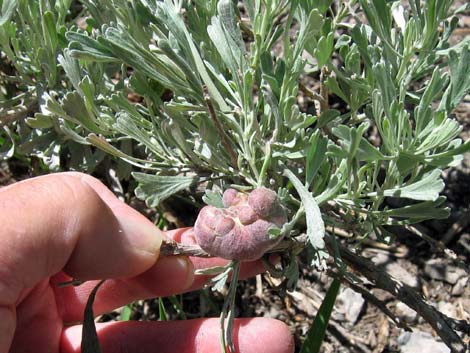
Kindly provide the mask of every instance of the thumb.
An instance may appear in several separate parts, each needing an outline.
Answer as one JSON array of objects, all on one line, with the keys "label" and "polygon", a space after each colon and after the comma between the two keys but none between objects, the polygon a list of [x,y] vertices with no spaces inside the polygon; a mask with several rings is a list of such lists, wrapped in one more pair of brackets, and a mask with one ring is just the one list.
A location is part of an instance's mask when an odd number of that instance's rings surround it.
[{"label": "thumb", "polygon": [[2,304],[14,304],[22,291],[33,286],[41,280],[63,270],[71,276],[83,280],[132,276],[141,273],[152,266],[157,260],[162,239],[162,233],[146,218],[114,197],[110,191],[96,179],[79,173],[61,173],[31,179],[0,189],[0,252],[0,300]]}]

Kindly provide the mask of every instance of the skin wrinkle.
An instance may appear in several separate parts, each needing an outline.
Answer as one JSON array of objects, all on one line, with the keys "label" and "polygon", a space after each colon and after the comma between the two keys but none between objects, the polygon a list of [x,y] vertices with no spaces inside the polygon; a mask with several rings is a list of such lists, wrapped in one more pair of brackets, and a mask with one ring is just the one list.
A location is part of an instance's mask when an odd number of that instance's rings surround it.
[{"label": "skin wrinkle", "polygon": [[[13,337],[15,331],[16,325],[16,312],[15,307],[11,305],[7,306],[0,305],[0,330],[1,334],[0,338],[0,347],[9,346]],[[11,339],[7,342],[1,342],[3,340],[7,337]]]},{"label": "skin wrinkle", "polygon": [[17,299],[22,291],[21,289],[22,287],[21,279],[18,278],[6,267],[4,259],[3,262],[0,256],[0,306],[8,307],[16,304]]},{"label": "skin wrinkle", "polygon": [[[63,265],[66,269],[70,266],[70,262],[74,257],[78,249],[77,245],[80,238],[83,237],[83,233],[88,231],[84,220],[104,212],[112,214],[111,210],[88,184],[84,183],[77,177],[62,174],[59,175],[61,183],[60,189],[50,188],[57,192],[49,197],[56,197],[55,203],[60,204],[70,204],[72,207],[63,208],[58,211],[64,213],[60,215],[55,215],[54,220],[67,220],[53,228],[62,230],[60,234],[57,234],[53,237],[48,237],[50,244],[47,248],[49,253],[46,258],[49,260],[54,259],[57,263],[57,255],[50,252],[64,252],[59,249],[71,249],[63,257]],[[45,273],[55,273],[62,270],[49,264]],[[72,206],[78,204],[86,205],[89,207],[74,207]],[[65,194],[67,198],[66,202],[62,201]],[[65,246],[66,242],[69,245]],[[60,190],[59,194],[56,193]]]},{"label": "skin wrinkle", "polygon": [[[55,351],[59,351],[60,336],[63,329],[63,326],[57,306],[57,300],[51,287],[47,279],[39,282],[30,292],[28,296],[26,296],[21,304],[17,306],[17,325],[15,334],[13,340],[11,353],[22,352],[31,352],[33,346],[42,344],[39,342],[35,340],[46,340],[49,346],[53,346]],[[49,328],[41,338],[31,334],[35,327],[47,325]],[[48,310],[40,310],[43,308],[48,308]]]},{"label": "skin wrinkle", "polygon": [[[49,210],[45,209],[41,216],[48,218],[54,225],[50,228],[65,230],[59,234],[37,237],[34,242],[23,240],[30,232],[28,225],[15,224],[14,230],[9,230],[16,234],[10,242],[14,244],[30,244],[28,251],[20,251],[34,257],[35,269],[42,268],[39,272],[44,273],[58,272],[61,266],[54,265],[53,261],[57,262],[57,254],[61,255],[65,262],[70,256],[72,252],[64,253],[64,249],[69,248],[63,245],[69,241],[76,242],[78,238],[77,231],[80,223],[79,214],[72,208],[64,208],[59,210],[53,209],[60,214],[48,215]],[[77,183],[77,179],[69,176],[61,176],[60,193],[57,192],[57,184],[43,178],[43,183],[35,184],[20,182],[14,185],[23,184],[21,189],[15,192],[15,198],[1,196],[7,194],[11,187],[2,188],[0,192],[1,208],[30,208],[30,194],[47,194],[50,203],[67,204],[61,201],[65,195],[70,196],[67,201],[73,205],[83,199],[83,194],[90,194],[88,190],[84,192],[76,192],[80,187],[81,183]],[[22,265],[10,262],[15,258],[13,255],[6,259],[0,258],[0,305],[20,304],[29,292],[31,286],[35,283],[35,278],[14,276],[15,271],[8,267],[7,262],[14,268]],[[33,249],[42,248],[47,253],[37,257]],[[2,287],[9,289],[10,294],[6,295]],[[65,222],[61,220],[75,220],[75,222]],[[69,217],[71,213],[78,217]],[[26,263],[20,258],[20,264]],[[40,243],[45,240],[45,245]]]}]

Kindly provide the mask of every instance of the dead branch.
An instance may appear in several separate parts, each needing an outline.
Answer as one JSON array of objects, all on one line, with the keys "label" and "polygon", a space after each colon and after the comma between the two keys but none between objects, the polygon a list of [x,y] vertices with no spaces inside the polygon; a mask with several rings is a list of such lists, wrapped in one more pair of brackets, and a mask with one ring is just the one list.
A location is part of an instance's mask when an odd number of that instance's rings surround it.
[{"label": "dead branch", "polygon": [[234,149],[231,143],[218,118],[207,88],[206,86],[203,87],[204,95],[204,100],[208,109],[209,114],[213,122],[222,144],[228,154],[231,161],[232,167],[236,170],[238,170],[237,154]]},{"label": "dead branch", "polygon": [[[432,248],[432,250],[443,256],[448,259],[454,263],[460,268],[467,272],[467,274],[470,274],[470,270],[465,262],[458,258],[457,254],[452,250],[445,245],[449,243],[445,241],[445,235],[443,241],[438,241],[429,236],[425,231],[421,229],[417,226],[406,225],[405,229],[427,242]],[[465,214],[466,216],[470,216],[467,210]],[[449,231],[452,231],[452,227]]]},{"label": "dead branch", "polygon": [[[160,255],[165,256],[176,256],[180,255],[198,257],[209,258],[213,256],[208,253],[201,248],[197,245],[191,245],[178,243],[174,241],[168,240],[163,240],[160,250]],[[294,250],[303,247],[304,245],[302,242],[294,240],[283,240],[274,247],[267,252],[270,253],[275,253],[284,251],[289,250]]]},{"label": "dead branch", "polygon": [[391,319],[398,327],[403,329],[407,331],[412,331],[408,325],[400,318],[394,315],[387,307],[384,302],[380,300],[376,297],[368,290],[359,285],[355,284],[349,277],[345,276],[340,276],[337,272],[329,271],[332,276],[341,279],[342,282],[347,284],[350,288],[357,292],[361,294],[364,298],[375,306]]},{"label": "dead branch", "polygon": [[[453,330],[458,330],[465,329],[461,332],[469,332],[470,326],[468,323],[464,323],[460,320],[454,320],[441,313],[427,303],[423,297],[411,287],[395,279],[382,269],[378,267],[372,262],[357,255],[338,242],[338,246],[343,260],[350,266],[364,276],[377,287],[390,293],[414,310],[428,322],[451,350],[453,353],[464,353],[468,351],[460,336]],[[326,238],[327,243],[331,245],[331,239]]]}]

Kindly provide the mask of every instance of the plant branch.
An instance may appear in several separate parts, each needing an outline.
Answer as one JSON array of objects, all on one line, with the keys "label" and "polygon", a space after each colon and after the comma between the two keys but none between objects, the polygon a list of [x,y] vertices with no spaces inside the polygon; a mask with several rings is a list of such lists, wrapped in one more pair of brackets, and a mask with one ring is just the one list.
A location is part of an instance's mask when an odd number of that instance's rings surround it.
[{"label": "plant branch", "polygon": [[30,103],[19,107],[14,109],[15,110],[10,110],[0,115],[0,127],[2,127],[10,124],[17,121],[22,120],[26,118],[31,114],[38,109],[38,107],[37,103],[33,102]]},{"label": "plant branch", "polygon": [[210,117],[212,119],[222,144],[229,156],[233,167],[236,170],[238,170],[238,160],[237,155],[234,150],[218,118],[210,97],[209,93],[206,86],[203,87],[204,96],[204,100],[208,109]]},{"label": "plant branch", "polygon": [[[198,245],[191,245],[178,243],[174,241],[168,240],[163,240],[160,250],[160,255],[165,256],[176,256],[183,255],[187,256],[207,258],[214,257],[205,251]],[[267,252],[272,253],[280,252],[297,249],[305,245],[301,242],[286,239],[282,241]]]},{"label": "plant branch", "polygon": [[325,81],[328,76],[328,70],[326,66],[325,66],[321,68],[320,79],[320,95],[323,99],[319,100],[320,104],[320,113],[323,113],[329,109],[329,100],[328,96],[329,92],[328,89],[325,84]]},{"label": "plant branch", "polygon": [[353,282],[353,280],[347,276],[342,276],[338,273],[333,271],[329,271],[331,276],[341,279],[341,281],[345,283],[352,289],[356,292],[361,294],[366,299],[380,310],[386,315],[395,323],[397,327],[401,328],[407,331],[412,331],[408,325],[400,318],[396,316],[389,310],[384,302],[380,300],[376,297],[368,290],[357,284]]},{"label": "plant branch", "polygon": [[468,274],[470,274],[470,270],[465,262],[458,258],[457,254],[452,250],[446,246],[447,242],[438,240],[436,240],[417,227],[416,226],[406,225],[405,229],[429,243],[432,248],[432,250],[443,256],[456,264],[460,268],[464,270]]}]

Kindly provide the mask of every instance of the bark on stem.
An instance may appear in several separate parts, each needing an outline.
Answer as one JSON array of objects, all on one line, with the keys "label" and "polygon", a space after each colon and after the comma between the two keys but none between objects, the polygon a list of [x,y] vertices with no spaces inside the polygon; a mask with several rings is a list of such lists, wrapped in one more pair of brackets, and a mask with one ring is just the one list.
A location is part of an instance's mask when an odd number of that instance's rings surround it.
[{"label": "bark on stem", "polygon": [[[415,290],[411,287],[395,279],[382,269],[378,267],[372,262],[355,254],[340,243],[337,243],[341,254],[342,260],[372,282],[377,287],[390,293],[414,310],[428,322],[451,350],[453,353],[464,353],[468,351],[460,337],[454,330],[468,330],[469,324],[458,320],[454,320],[441,313],[425,301],[425,299]],[[331,240],[326,237],[327,244],[331,245]]]},{"label": "bark on stem", "polygon": [[213,121],[214,125],[221,140],[222,144],[229,156],[231,161],[232,167],[236,170],[238,170],[238,160],[237,155],[234,150],[226,134],[223,129],[221,124],[218,118],[206,86],[205,85],[203,89],[204,93],[204,100],[208,109],[210,117]]}]

